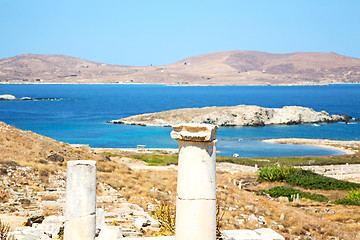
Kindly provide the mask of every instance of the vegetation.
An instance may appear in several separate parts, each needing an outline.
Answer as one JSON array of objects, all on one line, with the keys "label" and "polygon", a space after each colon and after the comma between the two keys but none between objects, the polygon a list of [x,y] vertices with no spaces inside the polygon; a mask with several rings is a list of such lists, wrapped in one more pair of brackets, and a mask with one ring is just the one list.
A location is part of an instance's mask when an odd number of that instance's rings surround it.
[{"label": "vegetation", "polygon": [[175,218],[176,212],[176,207],[172,207],[169,203],[162,201],[157,205],[154,215],[155,220],[159,223],[160,227],[160,230],[154,235],[159,236],[168,236],[175,235],[175,222],[176,216]]},{"label": "vegetation", "polygon": [[[259,178],[260,180],[276,182],[285,182],[293,186],[297,186],[302,187],[308,189],[313,189],[336,190],[352,190],[360,188],[360,184],[344,181],[339,180],[332,178],[323,176],[308,170],[297,169],[292,167],[282,166],[268,166],[260,169],[259,174]],[[360,193],[358,192],[353,194],[356,195],[360,198]]]},{"label": "vegetation", "polygon": [[292,167],[282,166],[266,166],[262,168],[261,168],[258,175],[260,180],[271,181],[277,182],[284,181],[286,177],[292,174],[296,171],[296,169]]},{"label": "vegetation", "polygon": [[354,164],[360,164],[360,152],[352,155],[321,156],[314,157],[310,156],[298,157],[281,157],[265,158],[267,159],[261,158],[249,158],[227,157],[217,157],[217,162],[228,162],[238,164],[254,166],[255,164],[260,167],[276,165],[291,166],[297,166],[320,165],[326,165],[347,164],[345,163]]},{"label": "vegetation", "polygon": [[285,186],[278,186],[267,190],[263,190],[259,191],[259,192],[268,194],[273,197],[279,197],[281,196],[286,197],[290,200],[288,201],[294,201],[293,196],[299,194],[299,197],[302,198],[310,199],[311,200],[321,202],[326,202],[329,200],[325,196],[317,194],[310,194],[312,193],[302,191],[291,187]]},{"label": "vegetation", "polygon": [[350,205],[360,205],[360,191],[358,190],[351,190],[353,191],[349,191],[347,195],[346,195],[344,199],[340,199],[333,202],[332,202],[333,204]]},{"label": "vegetation", "polygon": [[145,154],[143,155],[135,155],[131,156],[132,158],[144,161],[148,163],[148,165],[153,166],[161,166],[175,164],[177,165],[178,160],[178,156],[176,155],[155,155]]},{"label": "vegetation", "polygon": [[0,219],[0,240],[8,240],[12,239],[9,235],[10,227],[7,223],[3,223]]},{"label": "vegetation", "polygon": [[334,204],[349,205],[360,205],[360,202],[356,200],[350,199],[341,199],[331,202]]},{"label": "vegetation", "polygon": [[[158,236],[170,236],[175,235],[176,210],[176,207],[171,205],[171,204],[164,201],[160,201],[157,205],[153,215],[155,219],[159,224],[160,226],[160,230],[156,233],[153,235]],[[220,201],[217,201],[216,218],[216,239],[219,240],[223,240],[223,238],[220,229],[222,226],[222,219],[225,213],[221,210]]]},{"label": "vegetation", "polygon": [[348,193],[345,197],[347,199],[354,200],[360,202],[360,191],[358,190],[353,190],[349,192]]},{"label": "vegetation", "polygon": [[106,156],[111,157],[122,157],[122,155],[112,153],[108,152],[107,152],[102,153]]},{"label": "vegetation", "polygon": [[[326,156],[307,157],[286,157],[260,158],[250,158],[228,157],[219,156],[216,158],[217,162],[226,162],[245,165],[252,166],[256,165],[260,167],[271,166],[275,165],[288,166],[297,166],[320,165],[324,165],[347,164],[345,163],[354,164],[360,164],[360,152],[352,155]],[[152,165],[162,165],[177,164],[177,155],[171,154],[134,154],[132,155],[128,155],[128,157],[145,161]],[[106,155],[111,157],[114,156],[122,156],[118,155],[109,153],[103,153]]]},{"label": "vegetation", "polygon": [[320,175],[308,170],[302,170],[300,169],[289,175],[285,178],[285,182],[286,182],[293,186],[297,186],[302,187],[308,189],[314,189],[335,190],[351,190],[355,189],[360,188],[360,184],[344,181],[338,180],[333,178],[327,177]]}]

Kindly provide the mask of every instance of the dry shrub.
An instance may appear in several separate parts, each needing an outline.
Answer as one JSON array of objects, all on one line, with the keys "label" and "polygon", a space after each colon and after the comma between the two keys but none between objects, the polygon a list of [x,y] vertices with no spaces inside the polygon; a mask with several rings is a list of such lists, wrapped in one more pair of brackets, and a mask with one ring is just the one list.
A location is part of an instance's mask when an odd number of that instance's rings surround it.
[{"label": "dry shrub", "polygon": [[2,187],[0,187],[0,202],[3,203],[7,202],[10,197],[10,195],[7,190],[6,188]]},{"label": "dry shrub", "polygon": [[12,239],[9,235],[10,230],[10,226],[6,223],[5,223],[0,220],[0,240],[8,240]]},{"label": "dry shrub", "polygon": [[[153,215],[155,219],[159,224],[160,225],[160,229],[156,234],[155,232],[154,236],[168,236],[175,235],[176,213],[176,206],[167,202],[163,201],[158,202],[158,203]],[[217,200],[216,217],[216,239],[218,240],[222,240],[223,238],[220,230],[222,226],[222,220],[225,213],[222,209],[224,208],[221,205],[219,200]]]},{"label": "dry shrub", "polygon": [[175,235],[175,229],[176,211],[176,207],[166,202],[162,201],[157,204],[157,206],[154,215],[155,220],[159,223],[160,227],[160,230],[156,233],[153,235],[158,236],[168,236]]},{"label": "dry shrub", "polygon": [[108,163],[110,164],[98,164],[97,167],[97,171],[100,172],[115,172],[113,171],[117,168],[116,167],[114,164]]}]

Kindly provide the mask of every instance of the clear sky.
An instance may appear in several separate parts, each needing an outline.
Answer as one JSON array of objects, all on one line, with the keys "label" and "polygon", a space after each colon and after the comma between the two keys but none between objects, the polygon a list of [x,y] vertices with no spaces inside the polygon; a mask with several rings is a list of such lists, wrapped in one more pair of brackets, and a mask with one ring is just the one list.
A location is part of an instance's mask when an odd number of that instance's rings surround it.
[{"label": "clear sky", "polygon": [[343,55],[360,58],[360,0],[209,0],[65,0],[0,0],[0,59],[25,53],[48,54],[62,54],[104,63],[141,66],[169,64],[196,55],[232,50],[251,50],[277,53],[304,52],[335,52]]}]

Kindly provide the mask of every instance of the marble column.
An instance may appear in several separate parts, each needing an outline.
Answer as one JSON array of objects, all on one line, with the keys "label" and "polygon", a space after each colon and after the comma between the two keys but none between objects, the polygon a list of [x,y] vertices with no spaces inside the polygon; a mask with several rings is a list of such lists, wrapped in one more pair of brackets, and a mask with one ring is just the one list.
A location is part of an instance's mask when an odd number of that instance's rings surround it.
[{"label": "marble column", "polygon": [[183,124],[174,126],[170,136],[179,142],[179,149],[177,190],[176,211],[176,240],[216,240],[216,141],[216,132],[217,126],[205,124]]},{"label": "marble column", "polygon": [[77,161],[67,161],[67,172],[66,195],[65,215],[64,234],[64,240],[95,240],[96,222],[96,161],[84,160],[79,160]]}]

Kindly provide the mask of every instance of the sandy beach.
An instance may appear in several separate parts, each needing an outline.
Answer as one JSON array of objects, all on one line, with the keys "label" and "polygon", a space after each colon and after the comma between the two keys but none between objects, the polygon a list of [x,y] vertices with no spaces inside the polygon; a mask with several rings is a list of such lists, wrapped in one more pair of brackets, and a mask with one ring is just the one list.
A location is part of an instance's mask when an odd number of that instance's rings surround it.
[{"label": "sandy beach", "polygon": [[295,138],[284,138],[280,139],[273,139],[261,140],[264,142],[282,144],[295,144],[308,145],[318,147],[327,148],[336,150],[344,152],[344,154],[354,154],[359,150],[356,150],[360,148],[360,141],[341,141],[337,140],[319,139],[315,139]]}]

